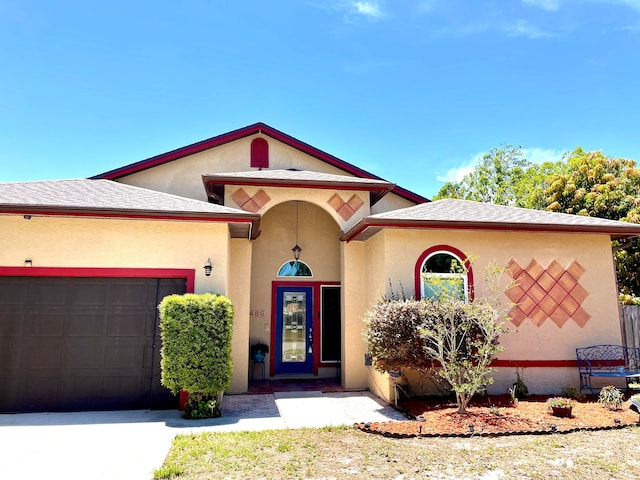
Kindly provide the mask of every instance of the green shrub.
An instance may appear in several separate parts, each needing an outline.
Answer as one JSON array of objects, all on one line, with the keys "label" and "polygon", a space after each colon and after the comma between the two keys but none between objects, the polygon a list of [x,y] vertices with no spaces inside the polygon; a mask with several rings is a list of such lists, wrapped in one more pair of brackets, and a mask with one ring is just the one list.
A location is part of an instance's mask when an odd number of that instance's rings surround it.
[{"label": "green shrub", "polygon": [[528,388],[523,379],[518,368],[516,368],[516,381],[512,385],[512,389],[509,391],[512,392],[512,397],[516,399],[525,399],[529,394]]},{"label": "green shrub", "polygon": [[413,300],[391,300],[377,303],[366,315],[365,321],[367,325],[364,335],[373,361],[373,367],[382,372],[389,370],[400,370],[404,368],[418,370],[423,370],[431,368],[433,364],[432,360],[424,355],[424,342],[420,334],[420,328],[426,316],[424,305],[420,302]]},{"label": "green shrub", "polygon": [[[231,344],[233,321],[233,307],[231,301],[224,296],[212,294],[187,294],[166,296],[159,305],[162,346],[161,352],[162,384],[176,394],[181,390],[188,390],[190,403],[198,398],[197,403],[214,401],[213,410],[217,410],[219,416],[219,406],[216,400],[231,384],[232,367],[231,356]],[[199,407],[194,411],[200,411]]]},{"label": "green shrub", "polygon": [[599,394],[598,399],[598,403],[602,404],[610,410],[618,410],[624,402],[624,396],[621,391],[614,386],[610,385],[602,388]]},{"label": "green shrub", "polygon": [[580,401],[584,399],[585,395],[581,394],[578,389],[574,386],[566,385],[568,386],[563,387],[561,391],[561,397],[570,398]]},{"label": "green shrub", "polygon": [[493,382],[492,374],[494,370],[490,365],[494,357],[503,348],[498,344],[499,336],[505,331],[499,314],[488,304],[480,302],[468,303],[450,298],[438,300],[425,299],[421,300],[390,301],[376,305],[366,316],[367,327],[365,335],[376,368],[381,371],[398,370],[402,368],[419,369],[433,368],[437,376],[447,382],[456,394],[459,412],[464,413],[469,402],[474,394]]}]

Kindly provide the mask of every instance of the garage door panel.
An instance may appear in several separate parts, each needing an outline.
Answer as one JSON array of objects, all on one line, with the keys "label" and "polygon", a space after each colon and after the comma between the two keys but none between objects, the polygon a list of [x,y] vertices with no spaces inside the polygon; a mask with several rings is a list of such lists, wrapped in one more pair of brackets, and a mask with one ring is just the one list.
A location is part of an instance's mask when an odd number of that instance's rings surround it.
[{"label": "garage door panel", "polygon": [[49,280],[40,279],[39,281],[34,282],[27,286],[28,290],[28,297],[27,301],[33,307],[45,305],[49,308],[57,306],[63,306],[66,304],[67,296],[67,291],[68,285],[66,281],[53,279]]},{"label": "garage door panel", "polygon": [[136,307],[142,305],[149,305],[149,303],[155,301],[155,284],[152,289],[151,287],[141,279],[115,284],[111,286],[110,304],[115,307],[120,306],[132,306]]},{"label": "garage door panel", "polygon": [[99,337],[103,336],[104,332],[105,314],[98,312],[70,312],[66,318],[66,335],[70,337]]},{"label": "garage door panel", "polygon": [[[9,341],[4,340],[0,340],[0,372],[5,371],[16,369],[19,367],[20,361],[20,354],[21,350],[20,346],[16,345]],[[1,383],[0,381],[0,385],[4,385]]]},{"label": "garage door panel", "polygon": [[102,350],[102,346],[100,342],[96,342],[94,345],[90,345],[65,348],[64,368],[73,370],[82,369],[100,369],[102,366],[102,361],[103,355]]},{"label": "garage door panel", "polygon": [[71,307],[79,307],[96,306],[103,307],[107,300],[108,290],[105,289],[105,282],[97,280],[95,281],[87,281],[80,283],[70,283],[68,293],[68,302]]},{"label": "garage door panel", "polygon": [[23,283],[18,283],[0,278],[0,309],[5,310],[11,305],[20,306],[25,305],[28,291],[25,287]]},{"label": "garage door panel", "polygon": [[134,408],[176,408],[177,400],[160,382],[160,342],[156,303],[170,293],[185,293],[185,279],[62,278],[4,277],[0,280],[0,293],[0,411],[56,411]]},{"label": "garage door panel", "polygon": [[59,394],[59,402],[67,406],[68,410],[79,409],[93,409],[97,408],[97,399],[100,398],[100,393],[102,390],[102,378],[93,376],[76,376],[72,377],[64,377],[60,379]]},{"label": "garage door panel", "polygon": [[132,345],[128,346],[118,345],[109,345],[108,343],[105,347],[105,362],[104,367],[107,369],[119,369],[123,368],[128,369],[139,369],[143,367],[144,345]]},{"label": "garage door panel", "polygon": [[34,407],[38,406],[42,408],[53,409],[59,402],[59,394],[58,390],[59,384],[59,378],[49,376],[37,377],[35,376],[23,379],[19,384],[19,397],[21,397],[21,403],[30,407]]},{"label": "garage door panel", "polygon": [[0,338],[7,337],[19,337],[23,335],[25,316],[23,312],[9,312],[5,311],[0,314]]},{"label": "garage door panel", "polygon": [[20,366],[29,370],[45,370],[58,369],[61,367],[62,345],[44,345],[30,345],[22,348]]},{"label": "garage door panel", "polygon": [[110,337],[136,337],[145,336],[145,329],[147,318],[146,312],[142,311],[142,312],[126,314],[113,314],[109,316],[107,334]]},{"label": "garage door panel", "polygon": [[27,326],[24,336],[25,335],[48,337],[48,336],[59,337],[63,336],[64,330],[65,317],[64,313],[50,312],[29,312]]}]

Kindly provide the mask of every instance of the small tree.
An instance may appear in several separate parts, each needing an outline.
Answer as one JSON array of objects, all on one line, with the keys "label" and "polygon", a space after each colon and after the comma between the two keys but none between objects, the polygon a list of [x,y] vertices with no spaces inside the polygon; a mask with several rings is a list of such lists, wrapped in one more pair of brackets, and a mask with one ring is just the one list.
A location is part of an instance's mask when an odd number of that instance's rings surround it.
[{"label": "small tree", "polygon": [[189,418],[198,418],[214,416],[220,416],[220,405],[222,394],[230,385],[232,372],[231,347],[233,308],[231,301],[224,296],[212,294],[187,294],[166,296],[159,305],[162,346],[161,352],[162,384],[176,394],[181,390],[188,390],[190,399],[184,414]]},{"label": "small tree", "polygon": [[455,393],[459,413],[465,413],[468,405],[474,394],[493,383],[491,361],[503,348],[499,343],[499,338],[506,330],[498,312],[489,304],[480,302],[468,303],[450,298],[434,301],[424,301],[425,317],[420,329],[420,335],[424,343],[423,350],[424,354],[439,364],[436,374],[450,384]]},{"label": "small tree", "polygon": [[422,372],[429,369],[438,377],[447,382],[455,393],[459,413],[465,413],[469,403],[474,394],[493,382],[491,363],[497,353],[504,349],[499,344],[499,337],[507,331],[504,321],[507,306],[500,301],[500,295],[506,289],[499,286],[504,270],[491,263],[485,271],[486,289],[489,294],[470,303],[464,303],[452,289],[439,288],[440,295],[438,299],[408,300],[389,300],[378,303],[365,315],[367,326],[364,335],[377,370],[383,371],[407,368]]}]

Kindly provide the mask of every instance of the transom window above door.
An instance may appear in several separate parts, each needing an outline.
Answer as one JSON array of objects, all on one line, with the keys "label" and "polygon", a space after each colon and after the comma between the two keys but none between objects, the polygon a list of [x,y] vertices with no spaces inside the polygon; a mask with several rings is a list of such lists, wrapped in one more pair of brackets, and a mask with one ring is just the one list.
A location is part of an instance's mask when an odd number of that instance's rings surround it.
[{"label": "transom window above door", "polygon": [[301,261],[297,260],[286,261],[278,270],[277,277],[312,277],[313,275],[311,270],[308,265]]}]

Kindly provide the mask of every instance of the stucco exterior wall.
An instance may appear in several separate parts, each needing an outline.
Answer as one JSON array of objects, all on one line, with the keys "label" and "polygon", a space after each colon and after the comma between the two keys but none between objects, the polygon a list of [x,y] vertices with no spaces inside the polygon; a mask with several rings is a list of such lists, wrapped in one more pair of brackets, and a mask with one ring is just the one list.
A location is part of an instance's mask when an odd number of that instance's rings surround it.
[{"label": "stucco exterior wall", "polygon": [[[256,169],[250,167],[250,146],[253,139],[264,138],[269,144],[269,170],[286,169],[296,169],[347,176],[354,176],[274,139],[260,134],[257,134],[246,138],[238,140],[161,165],[120,178],[119,182],[205,201],[207,198],[202,181],[202,175],[207,174],[251,171]],[[373,213],[378,213],[412,206],[415,204],[395,194],[387,194],[368,212],[369,200],[367,193],[357,192],[365,201],[365,208],[346,226],[346,230],[363,216]],[[286,196],[287,191],[274,202],[274,204],[297,197]],[[355,192],[339,192],[348,198]],[[339,216],[334,215],[337,222],[342,223]],[[225,205],[236,206],[226,201]],[[324,198],[319,202],[327,202]],[[328,190],[324,190],[325,197]],[[273,204],[266,208],[271,208]]]},{"label": "stucco exterior wall", "polygon": [[393,193],[389,193],[371,207],[371,215],[410,207],[417,205],[415,203],[397,195]]},{"label": "stucco exterior wall", "polygon": [[248,387],[249,353],[249,346],[251,282],[251,271],[252,243],[247,239],[230,239],[229,258],[229,268],[227,272],[227,296],[232,300],[234,307],[234,319],[232,343],[232,359],[233,365],[232,384],[230,388],[230,393],[243,393],[247,391]]},{"label": "stucco exterior wall", "polygon": [[[316,205],[330,216],[342,231],[346,231],[364,217],[370,215],[368,192],[363,192],[346,190],[314,189],[286,188],[240,186],[228,186],[225,190],[225,205],[234,208],[243,208],[234,200],[238,198],[237,192],[242,191],[241,198],[259,198],[263,201],[268,199],[256,213],[263,214],[284,203],[292,201],[299,201]],[[349,201],[355,196],[362,202],[359,207],[350,217],[344,217],[340,215],[333,205],[340,205]],[[261,230],[266,230],[263,224]],[[332,205],[333,201],[337,202]]]},{"label": "stucco exterior wall", "polygon": [[366,350],[366,345],[363,340],[362,333],[363,327],[362,316],[367,304],[367,279],[364,273],[366,262],[364,244],[357,242],[351,243],[341,243],[342,310],[343,314],[342,335],[342,358],[341,381],[346,388],[365,388],[368,384],[368,372],[364,364],[364,354]]},{"label": "stucco exterior wall", "polygon": [[[179,222],[148,220],[131,220],[47,217],[34,216],[28,221],[20,215],[0,216],[0,266],[24,266],[24,259],[32,259],[34,267],[154,268],[195,269],[195,293],[225,292],[229,237],[227,225],[223,223],[205,222]],[[209,257],[215,269],[210,277],[205,276],[203,267]]]},{"label": "stucco exterior wall", "polygon": [[[518,326],[509,321],[510,332],[500,341],[506,348],[499,356],[501,366],[495,376],[496,384],[489,390],[505,393],[507,388],[515,380],[515,367],[526,365],[528,361],[539,361],[535,365],[549,365],[543,368],[539,366],[525,367],[523,373],[531,393],[554,393],[566,385],[578,385],[577,367],[562,367],[562,361],[575,361],[575,348],[601,343],[621,343],[621,338],[618,313],[617,290],[609,237],[605,235],[536,233],[528,232],[490,232],[463,230],[452,231],[438,230],[388,230],[384,232],[384,256],[375,255],[385,264],[381,268],[391,280],[394,290],[401,282],[407,295],[414,294],[414,269],[419,257],[426,249],[438,245],[449,245],[476,259],[473,268],[476,299],[489,292],[483,277],[486,267],[492,262],[504,268],[511,259],[524,267],[535,259],[543,268],[555,261],[565,268],[577,261],[584,270],[579,282],[588,294],[582,303],[582,308],[591,316],[583,327],[570,319],[560,327],[549,318],[539,325],[528,319]],[[368,251],[379,251],[378,234],[364,243]],[[377,282],[370,287],[378,289],[377,296],[389,293],[387,286],[382,287]],[[503,300],[508,306],[509,300],[503,296]]]},{"label": "stucco exterior wall", "polygon": [[237,172],[258,170],[250,167],[250,146],[253,139],[258,138],[263,138],[269,143],[269,170],[284,169],[291,169],[308,170],[339,175],[351,176],[345,172],[278,141],[263,135],[258,134],[224,144],[195,154],[133,174],[118,179],[120,182],[200,200],[207,200],[201,176],[205,174]]}]

